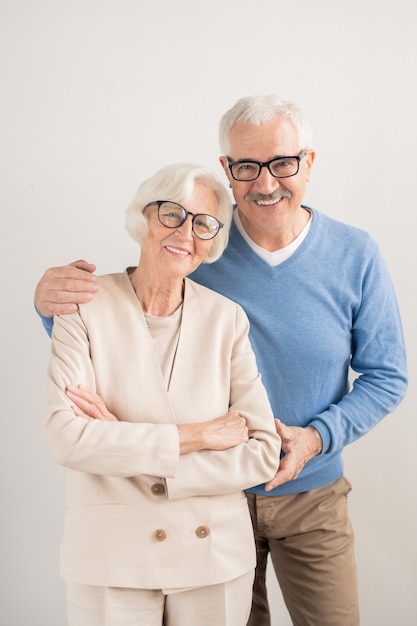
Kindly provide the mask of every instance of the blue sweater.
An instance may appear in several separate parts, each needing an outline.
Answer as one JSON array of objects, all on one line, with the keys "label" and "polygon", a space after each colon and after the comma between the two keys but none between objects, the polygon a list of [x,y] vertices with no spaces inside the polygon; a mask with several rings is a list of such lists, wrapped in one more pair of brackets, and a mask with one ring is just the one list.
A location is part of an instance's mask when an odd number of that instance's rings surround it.
[{"label": "blue sweater", "polygon": [[[290,259],[275,267],[270,267],[246,243],[233,222],[228,246],[220,259],[212,264],[202,264],[192,276],[194,280],[240,303],[249,317],[251,328],[250,335],[260,371],[275,415],[289,426],[314,426],[320,434],[323,442],[323,452],[307,463],[297,479],[268,492],[260,485],[249,490],[253,493],[273,496],[301,492],[322,486],[340,477],[343,473],[342,448],[364,435],[397,406],[405,394],[407,385],[405,348],[400,317],[392,282],[377,245],[367,233],[329,218],[313,210],[313,223],[306,238]],[[349,382],[349,366],[358,374],[352,388]],[[51,333],[52,320],[43,318],[44,327]]]},{"label": "blue sweater", "polygon": [[[275,416],[290,426],[313,426],[320,433],[323,443],[322,453],[307,463],[298,478],[266,493],[262,485],[254,488],[249,492],[266,495],[280,495],[305,491],[322,486],[340,477],[343,473],[342,448],[364,435],[397,406],[405,394],[407,385],[406,360],[402,327],[395,294],[390,277],[377,245],[367,233],[313,211],[312,227],[303,243],[289,259],[276,267],[269,266],[250,248],[233,222],[228,247],[220,259],[213,264],[202,264],[191,277],[241,304],[249,318],[251,326],[250,336],[262,376]],[[349,365],[358,374],[352,388],[349,382]]]}]

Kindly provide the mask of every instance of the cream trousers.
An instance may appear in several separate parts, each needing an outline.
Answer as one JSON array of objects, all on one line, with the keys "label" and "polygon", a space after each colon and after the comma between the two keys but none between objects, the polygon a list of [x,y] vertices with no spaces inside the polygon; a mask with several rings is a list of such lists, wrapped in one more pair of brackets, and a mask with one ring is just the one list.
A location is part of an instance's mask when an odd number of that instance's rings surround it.
[{"label": "cream trousers", "polygon": [[251,571],[241,577],[225,583],[170,593],[166,593],[162,590],[147,590],[126,588],[100,587],[67,583],[66,588],[68,626],[246,626],[251,604],[253,578],[255,574]]}]

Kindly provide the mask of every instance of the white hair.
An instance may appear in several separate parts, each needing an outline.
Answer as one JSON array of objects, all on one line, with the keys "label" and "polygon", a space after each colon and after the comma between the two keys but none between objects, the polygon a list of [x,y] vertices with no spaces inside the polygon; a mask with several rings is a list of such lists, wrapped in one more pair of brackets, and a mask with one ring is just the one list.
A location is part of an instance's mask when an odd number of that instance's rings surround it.
[{"label": "white hair", "polygon": [[312,132],[308,121],[304,114],[297,104],[289,100],[276,95],[259,95],[239,99],[234,106],[225,113],[221,119],[219,130],[219,139],[221,151],[224,155],[228,155],[230,150],[229,136],[232,128],[239,124],[247,123],[255,125],[259,125],[271,122],[278,116],[282,116],[288,118],[293,124],[296,130],[298,136],[299,150],[312,149]]},{"label": "white hair", "polygon": [[142,242],[147,233],[148,223],[143,213],[147,204],[157,200],[168,200],[182,204],[186,204],[190,199],[197,183],[202,184],[213,191],[218,203],[218,218],[224,225],[213,239],[211,248],[203,262],[208,263],[214,262],[220,257],[227,245],[232,215],[232,202],[228,191],[211,170],[197,165],[182,163],[165,166],[141,184],[126,211],[126,218],[125,225],[132,238],[140,243]]}]

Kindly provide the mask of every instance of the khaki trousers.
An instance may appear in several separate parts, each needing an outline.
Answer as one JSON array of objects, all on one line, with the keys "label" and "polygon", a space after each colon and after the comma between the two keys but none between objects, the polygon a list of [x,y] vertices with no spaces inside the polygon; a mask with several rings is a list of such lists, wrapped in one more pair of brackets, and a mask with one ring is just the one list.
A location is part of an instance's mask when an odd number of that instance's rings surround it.
[{"label": "khaki trousers", "polygon": [[68,626],[246,626],[251,606],[251,598],[254,575],[252,570],[246,574],[226,583],[186,590],[178,590],[166,593],[162,590],[147,590],[126,588],[102,587],[67,583],[66,588]]},{"label": "khaki trousers", "polygon": [[248,626],[271,626],[265,580],[268,554],[269,554],[288,610],[294,626],[359,626],[359,616],[356,569],[353,544],[354,538],[347,508],[347,496],[351,489],[350,483],[343,477],[325,486],[308,492],[283,496],[258,496],[247,494],[254,528],[257,550],[257,565],[254,584],[252,608]]}]

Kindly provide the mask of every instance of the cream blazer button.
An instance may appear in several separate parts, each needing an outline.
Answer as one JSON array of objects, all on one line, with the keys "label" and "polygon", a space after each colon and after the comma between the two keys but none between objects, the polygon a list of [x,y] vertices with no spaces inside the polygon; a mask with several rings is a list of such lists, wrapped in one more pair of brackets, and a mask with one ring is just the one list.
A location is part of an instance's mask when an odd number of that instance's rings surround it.
[{"label": "cream blazer button", "polygon": [[161,483],[156,483],[151,486],[151,493],[156,496],[165,494],[165,486]]},{"label": "cream blazer button", "polygon": [[199,526],[195,531],[198,538],[204,538],[208,536],[209,532],[210,532],[208,527],[206,526]]},{"label": "cream blazer button", "polygon": [[167,536],[166,532],[162,529],[158,529],[154,532],[154,536],[157,541],[161,542],[165,540]]}]

